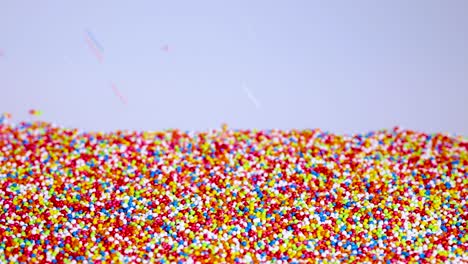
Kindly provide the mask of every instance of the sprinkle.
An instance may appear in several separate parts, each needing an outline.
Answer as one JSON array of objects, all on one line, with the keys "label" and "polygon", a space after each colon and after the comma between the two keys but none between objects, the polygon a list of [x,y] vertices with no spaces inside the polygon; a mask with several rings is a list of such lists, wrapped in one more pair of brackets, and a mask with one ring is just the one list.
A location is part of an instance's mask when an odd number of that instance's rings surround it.
[{"label": "sprinkle", "polygon": [[42,111],[38,110],[31,109],[30,111],[29,109],[29,114],[34,116],[38,117],[42,115]]},{"label": "sprinkle", "polygon": [[102,46],[96,39],[90,30],[85,30],[85,32],[86,32],[89,39],[92,40],[95,45],[100,51],[102,54],[104,51],[104,50]]},{"label": "sprinkle", "polygon": [[126,100],[121,94],[114,83],[111,83],[111,86],[115,94],[119,97],[122,102],[122,103],[126,104]]},{"label": "sprinkle", "polygon": [[250,90],[250,89],[247,88],[247,86],[243,85],[244,91],[246,92],[248,97],[258,110],[260,108],[260,104],[259,102],[254,96]]},{"label": "sprinkle", "polygon": [[0,263],[71,262],[251,263],[278,262],[298,263],[319,262],[384,262],[439,262],[460,263],[468,261],[467,205],[468,189],[468,142],[466,138],[437,134],[427,134],[398,128],[363,134],[343,136],[316,130],[234,130],[223,124],[221,128],[204,132],[184,132],[176,129],[152,132],[146,131],[83,132],[42,122],[21,122],[0,124]]},{"label": "sprinkle", "polygon": [[93,39],[88,35],[90,34],[86,34],[85,36],[85,40],[89,48],[94,54],[100,63],[101,62],[103,61],[103,57],[101,53],[97,47],[96,44],[98,42],[93,42]]}]

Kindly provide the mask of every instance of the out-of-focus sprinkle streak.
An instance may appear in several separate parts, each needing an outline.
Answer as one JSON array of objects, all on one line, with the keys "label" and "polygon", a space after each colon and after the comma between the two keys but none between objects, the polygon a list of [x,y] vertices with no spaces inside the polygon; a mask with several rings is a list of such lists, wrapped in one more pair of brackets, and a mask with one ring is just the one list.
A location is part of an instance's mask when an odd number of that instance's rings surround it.
[{"label": "out-of-focus sprinkle streak", "polygon": [[91,31],[87,30],[84,31],[86,32],[89,39],[92,40],[96,47],[102,52],[104,52],[104,50],[102,46],[96,39],[92,33]]},{"label": "out-of-focus sprinkle streak", "polygon": [[95,43],[90,37],[89,35],[85,35],[85,39],[87,44],[90,49],[95,55],[99,62],[101,62],[103,61],[103,57],[101,53]]},{"label": "out-of-focus sprinkle streak", "polygon": [[31,109],[30,111],[29,109],[29,114],[34,116],[38,117],[42,115],[42,111],[33,109]]},{"label": "out-of-focus sprinkle streak", "polygon": [[248,98],[250,99],[257,109],[259,109],[261,107],[260,103],[255,97],[250,90],[250,89],[247,88],[247,86],[243,85],[244,90],[247,94]]},{"label": "out-of-focus sprinkle streak", "polygon": [[112,81],[111,86],[114,92],[120,99],[123,104],[126,104],[127,103],[125,97],[123,97],[121,93],[119,91],[114,83]]}]

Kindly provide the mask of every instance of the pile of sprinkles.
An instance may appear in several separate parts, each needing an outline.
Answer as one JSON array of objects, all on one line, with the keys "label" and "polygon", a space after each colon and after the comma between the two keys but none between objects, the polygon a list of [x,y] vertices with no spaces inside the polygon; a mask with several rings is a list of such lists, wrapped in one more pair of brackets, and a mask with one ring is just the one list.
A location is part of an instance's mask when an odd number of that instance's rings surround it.
[{"label": "pile of sprinkles", "polygon": [[327,262],[468,262],[468,140],[464,137],[441,134],[428,134],[397,128],[356,135],[337,135],[318,130],[233,130],[228,128],[199,132],[172,130],[153,132],[116,131],[109,133],[77,131],[42,122],[0,124],[0,261],[21,263],[104,262],[249,263],[253,262],[302,263],[320,260]]}]

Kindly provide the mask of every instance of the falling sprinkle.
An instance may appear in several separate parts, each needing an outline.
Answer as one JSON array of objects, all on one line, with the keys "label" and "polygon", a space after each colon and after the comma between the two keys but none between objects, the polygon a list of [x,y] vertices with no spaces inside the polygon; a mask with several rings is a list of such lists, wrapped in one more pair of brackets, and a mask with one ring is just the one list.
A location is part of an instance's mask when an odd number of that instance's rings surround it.
[{"label": "falling sprinkle", "polygon": [[31,109],[30,111],[29,109],[29,114],[34,116],[38,117],[42,115],[42,111],[38,110]]},{"label": "falling sprinkle", "polygon": [[111,83],[112,88],[114,92],[120,99],[123,104],[126,104],[126,100],[119,91],[114,83]]},{"label": "falling sprinkle", "polygon": [[101,62],[103,61],[103,57],[101,53],[99,51],[97,47],[93,44],[92,40],[89,36],[85,36],[86,44],[87,42],[88,46],[90,49],[95,55],[99,62]]},{"label": "falling sprinkle", "polygon": [[244,89],[244,90],[247,94],[248,97],[253,103],[256,107],[258,110],[261,106],[260,103],[255,97],[252,93],[247,87],[248,86],[243,85]]},{"label": "falling sprinkle", "polygon": [[104,50],[102,46],[96,39],[92,33],[91,31],[87,30],[85,30],[89,39],[92,40],[96,47],[102,52],[104,52]]}]

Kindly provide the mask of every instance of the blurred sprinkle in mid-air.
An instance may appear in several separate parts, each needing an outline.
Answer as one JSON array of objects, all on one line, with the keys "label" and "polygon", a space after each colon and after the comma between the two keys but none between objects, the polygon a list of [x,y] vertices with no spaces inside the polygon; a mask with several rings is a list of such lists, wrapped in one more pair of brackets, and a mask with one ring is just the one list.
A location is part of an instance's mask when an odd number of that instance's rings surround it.
[{"label": "blurred sprinkle in mid-air", "polygon": [[93,41],[93,40],[88,34],[84,36],[87,44],[90,49],[95,55],[99,62],[101,62],[103,61],[103,57],[100,51],[99,50],[97,42]]},{"label": "blurred sprinkle in mid-air", "polygon": [[102,46],[96,39],[90,30],[85,30],[89,39],[93,41],[94,45],[102,52],[104,52],[104,50]]},{"label": "blurred sprinkle in mid-air", "polygon": [[120,99],[122,103],[126,104],[126,100],[119,91],[114,83],[111,83],[112,88],[114,92]]},{"label": "blurred sprinkle in mid-air", "polygon": [[29,109],[29,114],[34,116],[38,117],[42,115],[42,111],[33,109],[31,109],[30,111]]},{"label": "blurred sprinkle in mid-air", "polygon": [[258,110],[261,106],[260,103],[255,97],[250,90],[250,89],[247,88],[247,86],[243,85],[244,90],[247,94],[247,95],[250,100],[255,106]]}]

